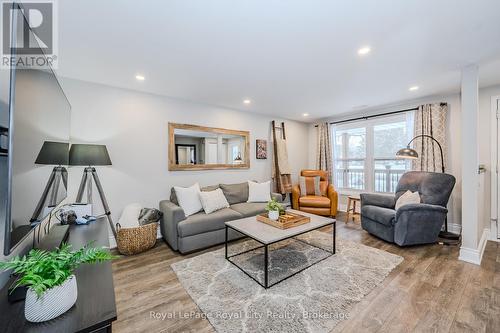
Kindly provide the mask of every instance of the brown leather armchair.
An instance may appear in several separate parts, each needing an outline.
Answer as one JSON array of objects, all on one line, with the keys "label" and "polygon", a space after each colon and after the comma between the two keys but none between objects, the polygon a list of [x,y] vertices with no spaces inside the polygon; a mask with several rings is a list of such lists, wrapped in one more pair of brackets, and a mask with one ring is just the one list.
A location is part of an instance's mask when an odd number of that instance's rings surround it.
[{"label": "brown leather armchair", "polygon": [[318,215],[329,216],[335,217],[337,213],[338,199],[338,194],[335,190],[332,184],[329,184],[327,172],[322,170],[301,170],[301,176],[313,178],[320,175],[320,194],[319,196],[309,193],[305,193],[308,195],[301,196],[301,189],[299,184],[293,186],[292,195],[292,207],[294,209]]}]

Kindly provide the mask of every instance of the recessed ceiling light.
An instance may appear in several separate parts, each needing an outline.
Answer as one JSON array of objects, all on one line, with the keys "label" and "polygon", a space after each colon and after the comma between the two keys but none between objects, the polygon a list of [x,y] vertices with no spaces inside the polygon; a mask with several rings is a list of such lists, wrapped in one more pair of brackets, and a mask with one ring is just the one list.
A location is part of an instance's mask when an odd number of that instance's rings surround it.
[{"label": "recessed ceiling light", "polygon": [[409,89],[409,91],[416,91],[420,88],[417,86],[411,86]]},{"label": "recessed ceiling light", "polygon": [[358,55],[365,55],[371,52],[371,48],[368,46],[367,46],[360,48],[358,51]]},{"label": "recessed ceiling light", "polygon": [[247,105],[250,104],[251,104],[251,100],[250,99],[247,99],[243,100],[243,103]]},{"label": "recessed ceiling light", "polygon": [[309,113],[304,113],[303,115],[304,117],[308,117],[309,115]]},{"label": "recessed ceiling light", "polygon": [[140,81],[144,81],[145,79],[146,78],[142,75],[139,75],[139,74],[135,76],[136,79]]}]

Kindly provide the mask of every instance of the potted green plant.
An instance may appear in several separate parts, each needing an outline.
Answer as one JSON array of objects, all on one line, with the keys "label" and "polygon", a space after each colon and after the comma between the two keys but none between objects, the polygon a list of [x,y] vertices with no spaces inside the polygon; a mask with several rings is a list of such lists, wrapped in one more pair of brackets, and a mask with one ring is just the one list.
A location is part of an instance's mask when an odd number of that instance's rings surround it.
[{"label": "potted green plant", "polygon": [[102,262],[116,258],[105,249],[91,247],[89,244],[73,252],[70,245],[65,244],[53,251],[48,251],[33,249],[26,255],[22,257],[16,257],[7,262],[0,262],[0,269],[7,270],[12,269],[13,274],[17,276],[13,289],[22,286],[27,286],[25,305],[25,318],[31,322],[42,322],[55,318],[67,311],[75,304],[77,297],[77,285],[74,270],[82,264]]},{"label": "potted green plant", "polygon": [[269,219],[274,220],[274,221],[278,220],[280,213],[284,212],[284,208],[283,205],[282,205],[273,198],[268,202],[266,206],[266,210],[268,211],[268,215]]}]

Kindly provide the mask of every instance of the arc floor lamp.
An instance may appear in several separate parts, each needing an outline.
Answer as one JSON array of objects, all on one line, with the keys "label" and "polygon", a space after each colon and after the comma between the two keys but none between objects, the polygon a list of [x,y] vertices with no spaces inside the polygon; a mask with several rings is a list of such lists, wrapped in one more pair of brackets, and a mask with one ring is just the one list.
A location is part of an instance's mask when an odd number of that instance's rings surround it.
[{"label": "arc floor lamp", "polygon": [[[410,146],[412,142],[416,139],[421,138],[428,138],[436,142],[439,148],[441,160],[441,169],[442,173],[445,173],[445,168],[443,152],[441,145],[438,140],[433,137],[429,135],[422,134],[416,136],[412,139],[411,139],[406,148],[402,148],[396,153],[396,157],[400,158],[411,159],[417,159],[419,156],[416,150],[412,149]],[[453,233],[448,231],[448,221],[446,216],[445,221],[445,230],[440,232],[439,237],[444,239],[455,240],[459,240],[459,235]]]},{"label": "arc floor lamp", "polygon": [[108,151],[105,145],[85,144],[72,144],[69,153],[69,164],[72,166],[85,166],[78,192],[76,200],[77,203],[82,203],[84,191],[87,190],[87,203],[92,204],[92,190],[93,184],[92,180],[94,181],[107,217],[109,224],[114,236],[116,239],[116,231],[111,217],[111,213],[100,181],[96,171],[95,166],[107,166],[112,164]]}]

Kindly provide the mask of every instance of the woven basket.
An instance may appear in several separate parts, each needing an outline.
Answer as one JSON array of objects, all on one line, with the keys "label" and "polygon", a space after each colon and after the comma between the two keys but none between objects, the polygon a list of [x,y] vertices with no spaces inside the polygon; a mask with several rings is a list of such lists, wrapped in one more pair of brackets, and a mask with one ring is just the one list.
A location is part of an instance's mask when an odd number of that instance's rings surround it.
[{"label": "woven basket", "polygon": [[123,228],[117,223],[117,244],[118,250],[121,254],[126,255],[132,255],[140,253],[145,251],[151,248],[155,245],[157,237],[157,231],[158,223],[151,223],[143,226],[128,228]]}]

